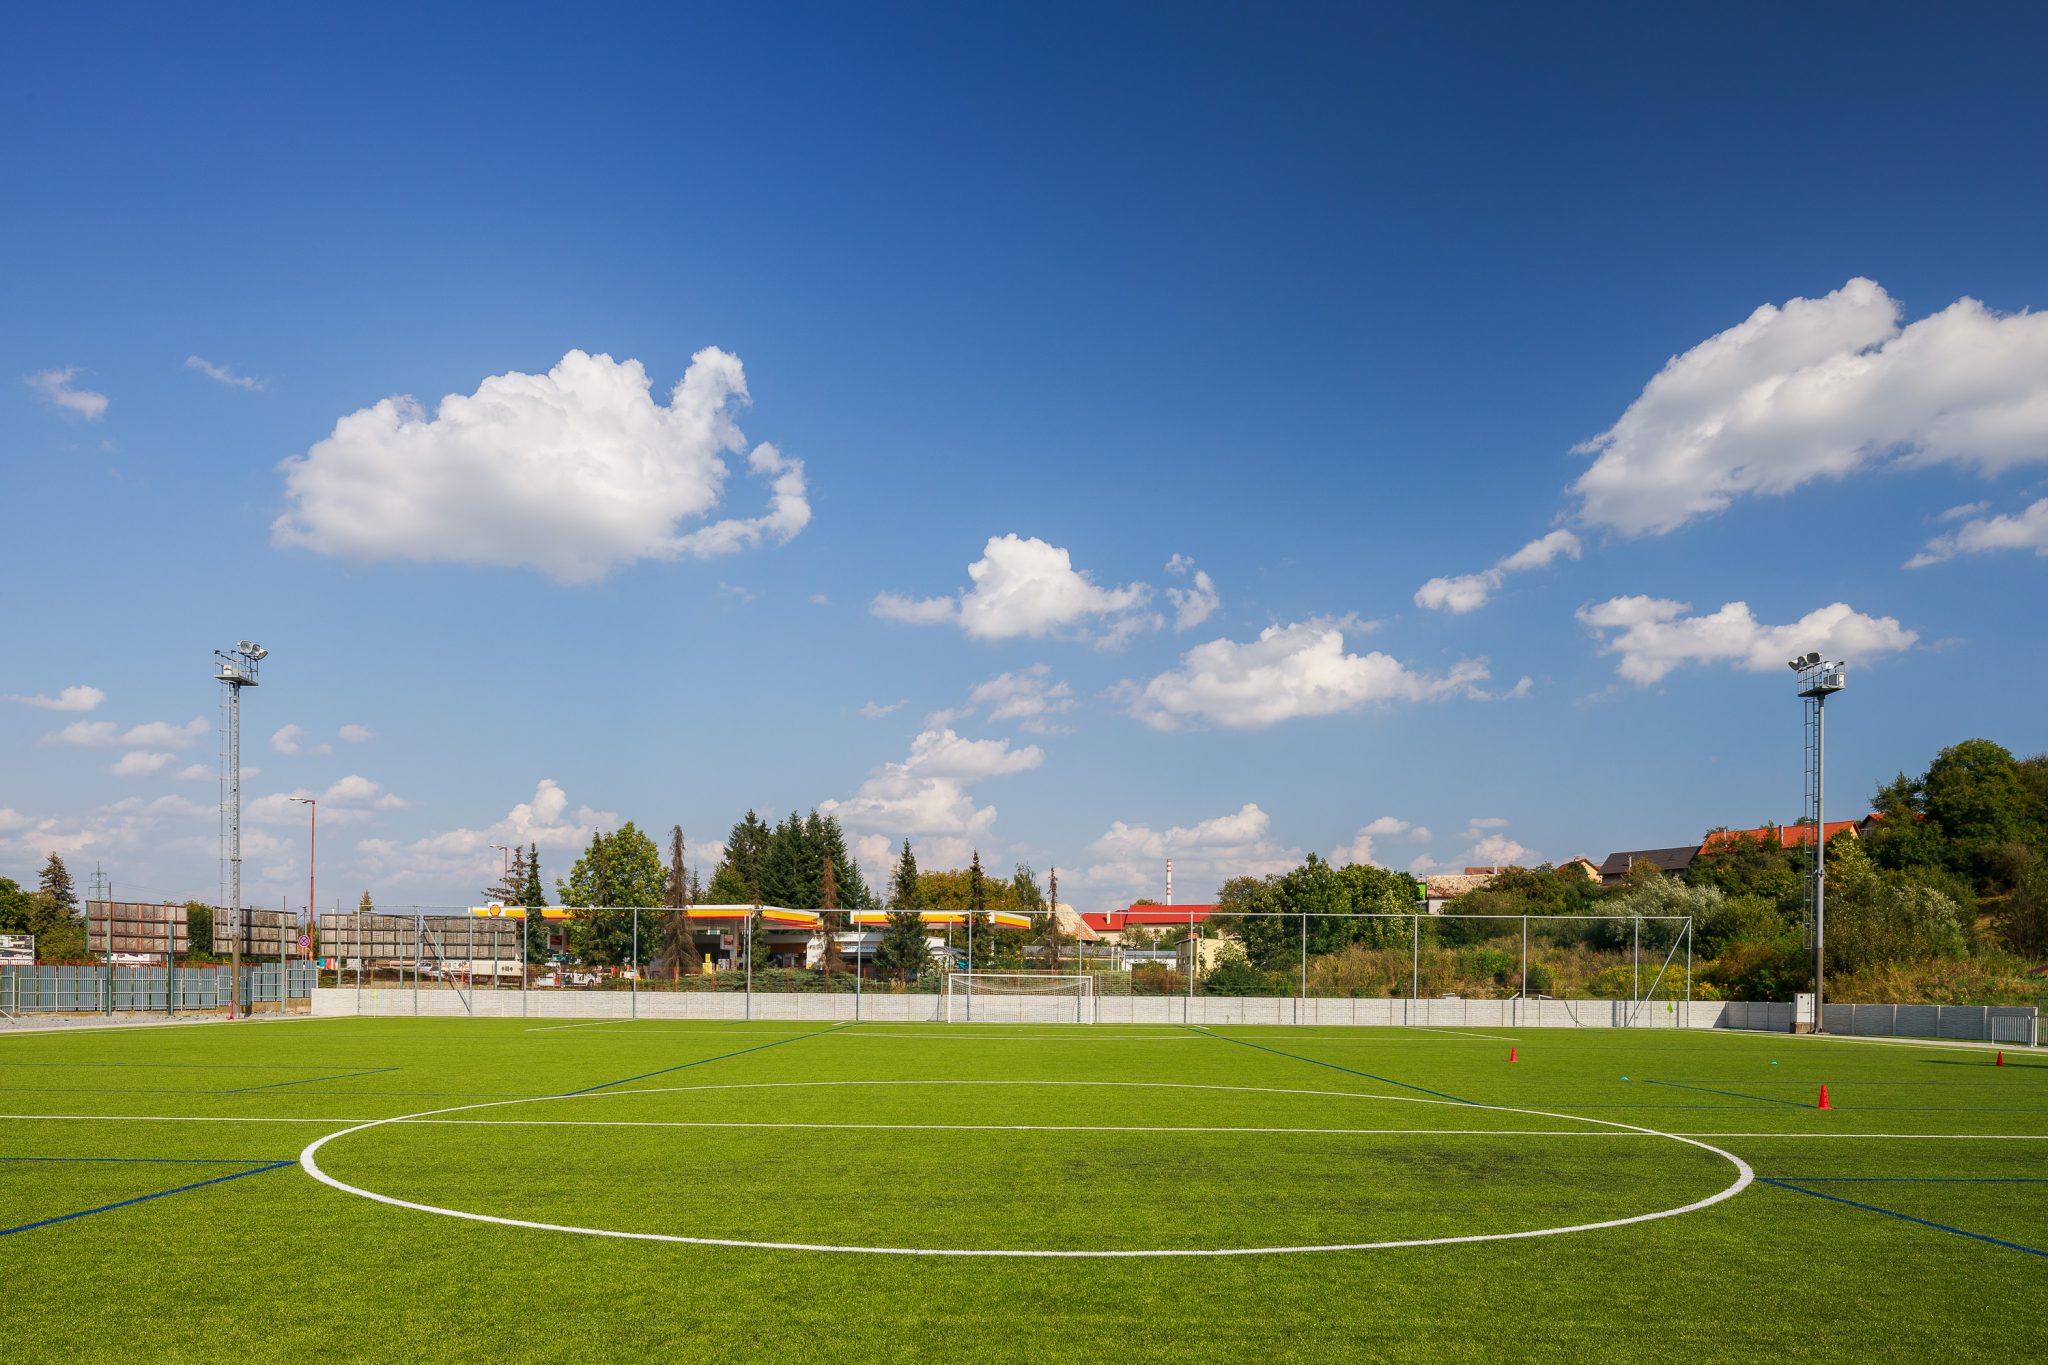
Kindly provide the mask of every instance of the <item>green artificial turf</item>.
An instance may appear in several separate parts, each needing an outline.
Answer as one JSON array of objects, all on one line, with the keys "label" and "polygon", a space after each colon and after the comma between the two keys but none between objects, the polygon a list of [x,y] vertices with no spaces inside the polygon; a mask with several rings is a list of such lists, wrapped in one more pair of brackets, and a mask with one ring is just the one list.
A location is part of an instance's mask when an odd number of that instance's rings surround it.
[{"label": "green artificial turf", "polygon": [[[574,1358],[1131,1360],[1529,1357],[1714,1360],[1755,1357],[2040,1359],[2048,1342],[2048,1056],[1975,1050],[1763,1035],[1633,1032],[750,1024],[361,1018],[0,1036],[0,1230],[0,1299],[12,1358]],[[1215,1251],[1469,1237],[1625,1220],[1710,1200],[1742,1174],[1725,1155],[1657,1134],[1687,1135],[1753,1166],[1757,1182],[1722,1202],[1665,1218],[1547,1236],[1375,1249],[1193,1257],[1000,1258],[878,1255],[621,1239],[460,1219],[377,1202],[318,1182],[296,1160],[317,1138],[401,1115],[326,1143],[313,1159],[333,1180],[436,1209],[610,1231],[754,1242],[959,1251]]]}]

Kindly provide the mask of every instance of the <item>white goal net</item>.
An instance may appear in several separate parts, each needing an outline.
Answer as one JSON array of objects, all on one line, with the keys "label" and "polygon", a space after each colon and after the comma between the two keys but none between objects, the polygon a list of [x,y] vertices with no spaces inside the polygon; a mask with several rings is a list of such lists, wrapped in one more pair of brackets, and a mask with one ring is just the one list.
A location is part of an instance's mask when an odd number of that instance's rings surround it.
[{"label": "white goal net", "polygon": [[1019,973],[955,972],[947,975],[945,998],[947,1022],[1031,1023],[1093,1023],[1095,1016],[1094,982],[1092,976]]}]

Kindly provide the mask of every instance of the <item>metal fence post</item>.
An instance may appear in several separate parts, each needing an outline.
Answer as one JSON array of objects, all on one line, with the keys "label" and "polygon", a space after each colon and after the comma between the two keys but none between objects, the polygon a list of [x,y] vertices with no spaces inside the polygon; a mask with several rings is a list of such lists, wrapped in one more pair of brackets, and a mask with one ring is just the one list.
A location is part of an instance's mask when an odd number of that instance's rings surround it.
[{"label": "metal fence post", "polygon": [[415,935],[413,959],[413,1012],[416,1017],[419,1013],[419,999],[421,959],[423,947],[423,912],[416,911]]},{"label": "metal fence post", "polygon": [[1641,916],[1632,916],[1633,947],[1632,956],[1633,974],[1632,1003],[1639,1006],[1641,993],[1640,972],[1640,934]]},{"label": "metal fence post", "polygon": [[1418,913],[1411,916],[1413,933],[1411,973],[1411,1017],[1414,1012],[1412,1003],[1419,998],[1419,929],[1421,915]]},{"label": "metal fence post", "polygon": [[632,1019],[637,1020],[637,984],[640,967],[639,932],[639,920],[638,907],[632,909],[632,973],[630,979],[631,998],[629,1004],[629,1014]]}]

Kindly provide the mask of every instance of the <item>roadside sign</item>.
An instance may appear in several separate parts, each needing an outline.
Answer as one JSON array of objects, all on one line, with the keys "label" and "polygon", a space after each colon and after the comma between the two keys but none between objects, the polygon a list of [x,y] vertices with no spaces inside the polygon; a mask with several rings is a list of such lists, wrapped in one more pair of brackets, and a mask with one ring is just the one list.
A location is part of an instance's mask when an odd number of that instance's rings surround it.
[{"label": "roadside sign", "polygon": [[0,965],[35,965],[34,947],[35,935],[10,933],[0,935]]}]

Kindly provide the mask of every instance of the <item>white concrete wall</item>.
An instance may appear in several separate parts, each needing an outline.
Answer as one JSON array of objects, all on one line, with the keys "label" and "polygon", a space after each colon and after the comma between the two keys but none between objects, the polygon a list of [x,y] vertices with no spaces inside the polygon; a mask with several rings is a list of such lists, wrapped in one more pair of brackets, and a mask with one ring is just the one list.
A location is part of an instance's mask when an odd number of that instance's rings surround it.
[{"label": "white concrete wall", "polygon": [[[1606,1028],[1723,1029],[1790,1032],[1794,1007],[1791,1003],[1340,998],[1108,997],[1082,1003],[1081,1012],[1096,1024],[1214,1025],[1401,1026],[1448,1029]],[[320,988],[313,993],[314,1015],[454,1016],[550,1019],[626,1019],[925,1022],[946,1021],[947,1001],[942,995],[900,994],[677,992],[458,990],[425,985],[416,992],[409,988]],[[2032,1007],[1828,1005],[1828,1030],[1839,1034],[1966,1039],[2036,1045],[2039,1023]],[[977,996],[972,1005],[975,1022],[1076,1023],[1077,1003],[1072,998]],[[952,1019],[962,1023],[969,1018],[964,998],[954,997]]]}]

